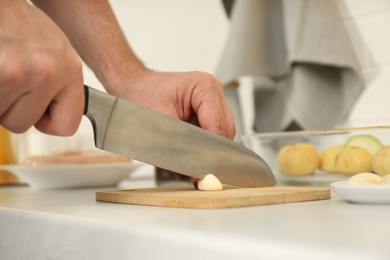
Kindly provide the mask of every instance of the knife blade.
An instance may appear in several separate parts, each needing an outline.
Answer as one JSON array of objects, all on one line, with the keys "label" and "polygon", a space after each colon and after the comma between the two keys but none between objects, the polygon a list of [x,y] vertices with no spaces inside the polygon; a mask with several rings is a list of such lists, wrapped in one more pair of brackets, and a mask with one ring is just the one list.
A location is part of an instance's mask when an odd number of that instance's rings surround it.
[{"label": "knife blade", "polygon": [[92,88],[85,86],[85,107],[84,114],[91,122],[94,130],[95,146],[100,149],[113,153],[118,154],[168,170],[192,177],[202,178],[208,174],[214,174],[222,183],[239,186],[254,187],[275,186],[275,179],[271,169],[261,157],[251,150],[236,142],[209,132],[201,128],[179,120],[161,114],[140,106],[132,102],[113,96]]}]

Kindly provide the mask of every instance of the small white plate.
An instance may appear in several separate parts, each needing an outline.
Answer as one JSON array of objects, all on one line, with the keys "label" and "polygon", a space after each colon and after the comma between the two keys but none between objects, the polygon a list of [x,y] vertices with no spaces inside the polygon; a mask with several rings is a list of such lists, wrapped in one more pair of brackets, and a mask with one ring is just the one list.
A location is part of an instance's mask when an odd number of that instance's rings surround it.
[{"label": "small white plate", "polygon": [[332,189],[342,198],[347,200],[352,203],[363,204],[390,204],[390,185],[353,185],[347,184],[347,181],[339,181],[331,184]]},{"label": "small white plate", "polygon": [[118,183],[129,176],[129,174],[141,165],[141,163],[128,162],[130,163],[118,163],[96,164],[87,164],[49,165],[30,166],[16,165],[4,165],[0,166],[0,169],[8,171],[14,174],[29,185],[31,188],[38,189],[53,189],[66,188],[87,187],[110,186],[116,185]]}]

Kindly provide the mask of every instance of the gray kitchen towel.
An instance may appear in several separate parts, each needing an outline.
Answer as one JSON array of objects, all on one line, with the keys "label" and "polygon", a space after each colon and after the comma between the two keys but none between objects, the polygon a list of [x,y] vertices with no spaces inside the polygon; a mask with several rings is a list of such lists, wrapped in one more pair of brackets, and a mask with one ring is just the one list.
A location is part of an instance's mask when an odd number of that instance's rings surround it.
[{"label": "gray kitchen towel", "polygon": [[347,117],[363,89],[363,82],[361,78],[357,61],[353,48],[338,12],[336,3],[332,0],[238,0],[234,3],[231,15],[231,26],[227,41],[216,71],[216,75],[225,85],[233,82],[243,76],[254,76],[257,82],[254,93],[255,113],[255,131],[260,132],[280,131],[284,129],[294,121],[304,129],[324,129],[333,127]]}]

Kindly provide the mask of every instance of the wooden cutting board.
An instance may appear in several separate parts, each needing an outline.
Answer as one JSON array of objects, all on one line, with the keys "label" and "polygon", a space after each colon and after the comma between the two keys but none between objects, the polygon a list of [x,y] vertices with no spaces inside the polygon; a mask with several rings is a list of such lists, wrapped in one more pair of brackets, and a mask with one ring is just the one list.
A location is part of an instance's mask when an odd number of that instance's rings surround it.
[{"label": "wooden cutting board", "polygon": [[228,208],[250,206],[275,204],[330,199],[330,188],[314,187],[278,187],[256,188],[245,188],[227,187],[222,191],[199,191],[190,185],[189,187],[165,187],[142,189],[108,191],[96,192],[96,201],[130,204],[141,205],[169,207],[186,208]]}]

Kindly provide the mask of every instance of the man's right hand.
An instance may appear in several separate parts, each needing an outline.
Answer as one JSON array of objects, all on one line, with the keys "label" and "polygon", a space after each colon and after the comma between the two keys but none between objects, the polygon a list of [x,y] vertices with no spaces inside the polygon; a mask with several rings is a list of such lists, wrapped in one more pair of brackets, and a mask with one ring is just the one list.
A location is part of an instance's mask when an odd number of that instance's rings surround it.
[{"label": "man's right hand", "polygon": [[17,133],[23,132],[33,125],[39,130],[48,134],[63,135],[72,135],[77,129],[82,115],[84,103],[83,92],[82,66],[79,57],[64,34],[43,12],[29,4],[24,0],[0,0],[0,124],[11,131]]}]

